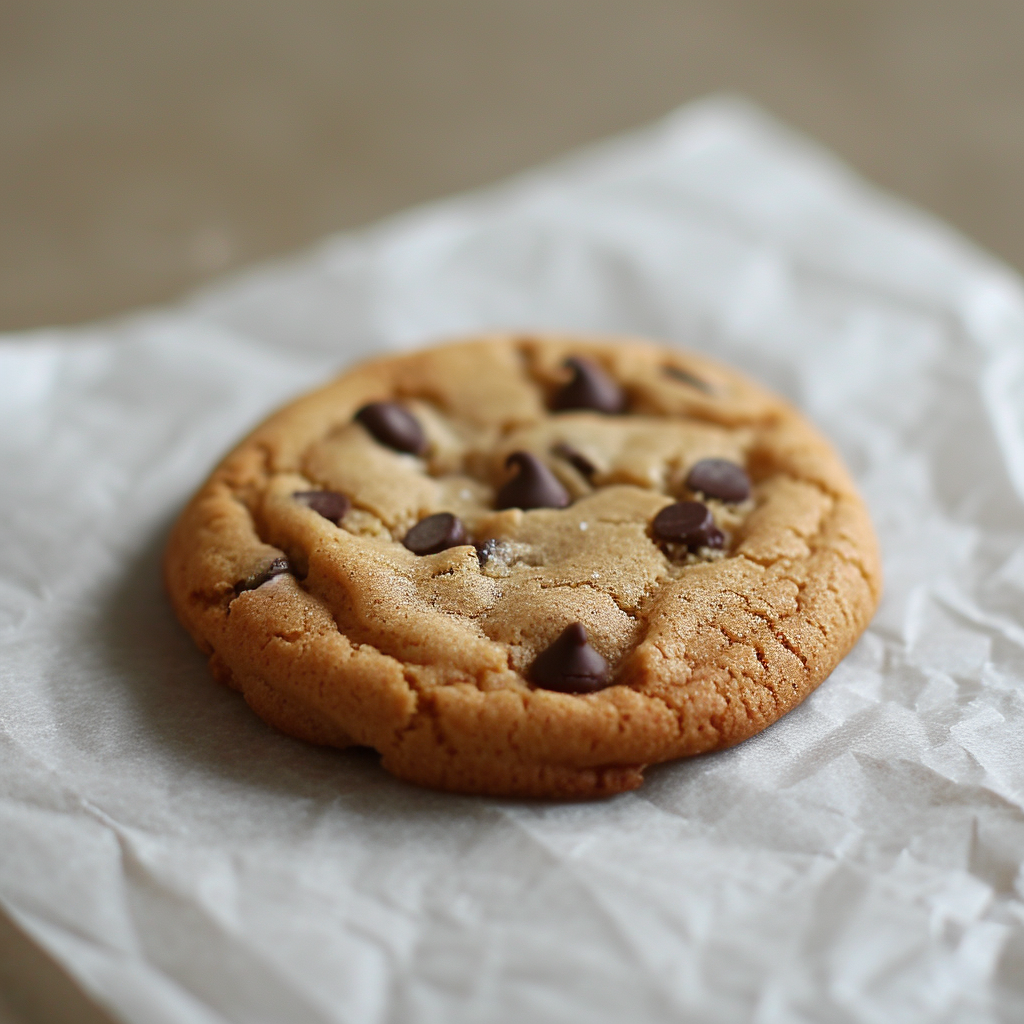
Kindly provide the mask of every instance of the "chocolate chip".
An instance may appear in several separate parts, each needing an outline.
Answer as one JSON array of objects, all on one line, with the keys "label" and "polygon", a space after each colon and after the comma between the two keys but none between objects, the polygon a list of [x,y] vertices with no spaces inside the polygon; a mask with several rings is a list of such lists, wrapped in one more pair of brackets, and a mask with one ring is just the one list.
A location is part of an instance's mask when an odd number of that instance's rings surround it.
[{"label": "chocolate chip", "polygon": [[555,641],[535,659],[529,671],[529,680],[542,688],[567,693],[587,693],[597,691],[609,685],[609,670],[606,660],[589,644],[586,630],[581,623],[577,622],[567,627]]},{"label": "chocolate chip", "polygon": [[686,487],[691,490],[728,503],[737,503],[746,500],[750,494],[750,480],[743,468],[735,463],[721,458],[702,459],[692,467],[685,481]]},{"label": "chocolate chip", "polygon": [[620,386],[594,361],[581,357],[569,357],[563,364],[574,371],[573,379],[556,392],[551,403],[554,410],[586,409],[611,414],[623,412],[626,406],[626,397]]},{"label": "chocolate chip", "polygon": [[518,473],[498,490],[495,504],[497,509],[518,508],[526,510],[540,508],[564,508],[571,503],[570,495],[550,470],[533,454],[523,451],[512,452],[506,461],[506,467],[518,466]]},{"label": "chocolate chip", "polygon": [[500,543],[496,538],[490,538],[476,546],[478,560],[480,565],[483,566],[495,555],[499,547]]},{"label": "chocolate chip", "polygon": [[688,371],[672,365],[666,365],[661,368],[665,374],[683,383],[709,394],[713,394],[715,390],[711,385]]},{"label": "chocolate chip", "polygon": [[655,538],[665,542],[685,545],[693,549],[703,546],[720,547],[725,539],[718,528],[710,511],[703,503],[695,501],[685,501],[672,504],[662,509],[655,517],[652,523],[652,532]]},{"label": "chocolate chip", "polygon": [[560,442],[551,447],[552,454],[562,458],[568,462],[582,475],[589,480],[596,474],[597,468],[589,459],[566,443]]},{"label": "chocolate chip", "polygon": [[711,527],[703,543],[703,546],[717,549],[723,547],[725,540],[725,535],[716,525]]},{"label": "chocolate chip", "polygon": [[452,547],[468,543],[465,529],[460,519],[451,513],[443,512],[425,517],[409,530],[403,541],[405,547],[417,555],[425,555],[434,554]]},{"label": "chocolate chip", "polygon": [[375,402],[362,406],[353,417],[363,425],[378,442],[398,451],[420,455],[426,451],[426,440],[419,422],[406,409],[394,402]]},{"label": "chocolate chip", "polygon": [[255,589],[277,576],[288,573],[292,570],[286,557],[277,557],[267,566],[255,572],[245,579],[235,583],[234,592],[236,596],[246,591]]},{"label": "chocolate chip", "polygon": [[326,490],[296,491],[291,497],[335,524],[338,525],[351,506],[351,502],[347,496],[338,492]]}]

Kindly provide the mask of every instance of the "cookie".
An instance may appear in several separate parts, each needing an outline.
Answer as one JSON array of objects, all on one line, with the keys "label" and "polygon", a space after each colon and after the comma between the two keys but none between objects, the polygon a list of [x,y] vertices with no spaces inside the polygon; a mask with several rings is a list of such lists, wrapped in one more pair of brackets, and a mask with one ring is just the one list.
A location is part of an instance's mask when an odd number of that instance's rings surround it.
[{"label": "cookie", "polygon": [[372,746],[393,774],[418,784],[466,793],[563,798],[602,796],[638,787],[649,764],[727,747],[759,732],[806,698],[850,649],[876,609],[880,588],[879,555],[867,511],[835,452],[793,408],[738,374],[701,357],[639,341],[500,335],[367,362],[273,415],[224,460],[180,516],[165,552],[165,577],[173,605],[221,681],[237,688],[260,717],[292,736],[319,744]]}]

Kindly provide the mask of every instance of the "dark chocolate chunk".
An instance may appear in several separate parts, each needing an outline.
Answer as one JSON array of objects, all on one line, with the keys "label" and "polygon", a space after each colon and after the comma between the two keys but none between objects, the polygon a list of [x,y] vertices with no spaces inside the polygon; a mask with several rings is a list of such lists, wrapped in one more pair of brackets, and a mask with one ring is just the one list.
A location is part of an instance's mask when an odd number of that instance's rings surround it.
[{"label": "dark chocolate chunk", "polygon": [[656,515],[652,523],[652,532],[655,538],[668,543],[683,544],[693,549],[703,546],[721,546],[724,539],[717,527],[710,511],[703,503],[695,501],[684,501],[667,506]]},{"label": "dark chocolate chunk", "polygon": [[672,365],[665,365],[662,369],[665,374],[679,381],[706,393],[711,394],[715,393],[715,388],[711,385],[688,371]]},{"label": "dark chocolate chunk", "polygon": [[495,507],[499,509],[518,508],[525,510],[541,508],[564,508],[571,503],[571,496],[550,470],[533,454],[523,451],[512,452],[506,461],[506,467],[517,466],[519,472],[503,485],[497,493]]},{"label": "dark chocolate chunk", "polygon": [[347,496],[338,492],[326,490],[296,491],[292,496],[295,500],[305,505],[336,525],[340,525],[340,521],[351,507],[351,502]]},{"label": "dark chocolate chunk", "polygon": [[729,503],[737,503],[746,500],[750,494],[750,479],[742,467],[728,460],[719,458],[709,458],[698,461],[692,468],[685,481],[686,487],[695,492]]},{"label": "dark chocolate chunk", "polygon": [[290,572],[291,568],[286,557],[277,557],[267,566],[253,573],[247,578],[236,583],[234,587],[234,592],[236,596],[245,591],[256,589],[273,578]]},{"label": "dark chocolate chunk", "polygon": [[578,409],[591,410],[611,414],[623,412],[626,406],[626,397],[621,387],[594,361],[581,357],[569,357],[564,364],[575,372],[572,380],[557,391],[552,400],[552,408],[559,411]]},{"label": "dark chocolate chunk", "polygon": [[542,688],[567,693],[591,693],[609,685],[609,670],[606,660],[589,644],[586,630],[581,623],[577,622],[567,627],[555,641],[535,659],[529,671],[529,680]]},{"label": "dark chocolate chunk", "polygon": [[590,480],[597,471],[597,467],[584,455],[564,442],[560,442],[551,447],[552,454],[562,458],[571,464],[581,475]]},{"label": "dark chocolate chunk", "polygon": [[409,530],[403,541],[406,548],[418,555],[430,555],[452,547],[467,544],[468,540],[464,526],[460,519],[451,513],[443,512],[425,517]]},{"label": "dark chocolate chunk", "polygon": [[420,455],[425,452],[427,445],[421,426],[414,416],[401,406],[393,402],[373,402],[361,407],[355,415],[355,419],[363,425],[378,442],[397,451]]}]

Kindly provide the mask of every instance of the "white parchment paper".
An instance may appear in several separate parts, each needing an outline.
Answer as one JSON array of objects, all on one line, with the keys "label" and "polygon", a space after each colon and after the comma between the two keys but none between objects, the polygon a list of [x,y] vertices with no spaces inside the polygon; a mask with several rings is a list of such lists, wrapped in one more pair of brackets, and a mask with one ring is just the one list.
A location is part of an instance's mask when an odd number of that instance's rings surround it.
[{"label": "white parchment paper", "polygon": [[[117,1017],[130,1022],[396,1022],[775,1022],[1010,1021],[1024,1018],[1024,292],[1018,279],[943,227],[868,188],[829,156],[744,105],[715,99],[681,111],[658,125],[484,193],[428,207],[215,288],[186,305],[87,328],[5,337],[0,345],[0,891],[3,908]],[[158,558],[170,520],[226,448],[273,407],[362,355],[494,326],[644,333],[732,362],[793,399],[838,444],[865,492],[884,546],[887,594],[872,628],[825,685],[779,724],[734,750],[652,770],[642,791],[601,803],[560,805],[463,798],[419,790],[388,778],[368,753],[316,750],[275,734],[208,676],[204,661],[172,617],[159,585]]]}]

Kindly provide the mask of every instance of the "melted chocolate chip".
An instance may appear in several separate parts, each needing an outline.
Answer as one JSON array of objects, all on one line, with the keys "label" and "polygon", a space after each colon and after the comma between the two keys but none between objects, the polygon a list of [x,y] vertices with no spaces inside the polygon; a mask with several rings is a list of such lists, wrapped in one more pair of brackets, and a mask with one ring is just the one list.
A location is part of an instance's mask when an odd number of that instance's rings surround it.
[{"label": "melted chocolate chip", "polygon": [[460,519],[451,513],[443,512],[425,517],[409,530],[403,541],[404,546],[418,556],[434,554],[446,549],[468,543],[465,528]]},{"label": "melted chocolate chip", "polygon": [[728,460],[717,458],[702,459],[692,467],[685,481],[686,487],[695,492],[729,503],[737,503],[746,500],[750,494],[750,479],[742,467]]},{"label": "melted chocolate chip", "polygon": [[567,693],[591,693],[609,685],[609,670],[606,660],[589,644],[586,630],[581,623],[577,622],[567,627],[557,639],[535,659],[529,671],[529,680],[542,688]]},{"label": "melted chocolate chip", "polygon": [[672,365],[666,365],[661,368],[665,374],[679,381],[706,393],[713,394],[715,390],[711,385],[688,371]]},{"label": "melted chocolate chip", "polygon": [[719,547],[723,544],[724,538],[717,526],[709,509],[703,503],[695,501],[685,501],[672,504],[662,509],[655,517],[652,523],[652,533],[656,539],[669,543],[682,544],[694,549],[704,546]]},{"label": "melted chocolate chip", "polygon": [[560,442],[551,447],[552,454],[562,458],[568,462],[582,475],[589,481],[597,471],[597,467],[585,456],[566,443]]},{"label": "melted chocolate chip", "polygon": [[557,391],[552,400],[552,409],[560,411],[578,409],[590,410],[611,414],[623,412],[626,406],[626,397],[621,387],[594,361],[580,357],[569,357],[564,364],[574,371],[573,379]]},{"label": "melted chocolate chip", "polygon": [[235,583],[234,592],[236,596],[246,591],[256,589],[273,578],[291,572],[291,567],[286,557],[277,557],[267,566],[255,572],[245,579]]},{"label": "melted chocolate chip", "polygon": [[506,467],[518,466],[518,473],[503,485],[497,493],[495,505],[496,509],[519,508],[525,510],[541,508],[564,508],[571,503],[571,496],[550,470],[533,454],[523,451],[512,452],[506,461]]},{"label": "melted chocolate chip", "polygon": [[340,525],[340,521],[351,507],[351,502],[347,496],[338,492],[326,490],[296,491],[292,496],[295,500],[308,507],[336,525]]},{"label": "melted chocolate chip", "polygon": [[426,451],[426,440],[419,422],[406,409],[394,402],[375,402],[362,406],[353,417],[363,425],[378,442],[397,451],[420,455]]}]

